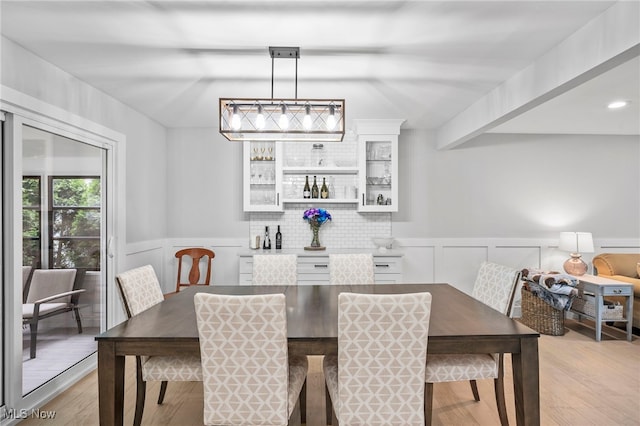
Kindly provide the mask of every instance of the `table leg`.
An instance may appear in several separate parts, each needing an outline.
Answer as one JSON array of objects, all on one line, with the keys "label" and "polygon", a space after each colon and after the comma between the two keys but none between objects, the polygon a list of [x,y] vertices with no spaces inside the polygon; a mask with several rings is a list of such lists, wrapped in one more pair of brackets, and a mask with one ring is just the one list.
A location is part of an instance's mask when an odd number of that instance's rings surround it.
[{"label": "table leg", "polygon": [[596,341],[600,342],[602,333],[602,306],[604,302],[602,294],[596,292],[595,299],[595,335]]},{"label": "table leg", "polygon": [[540,426],[539,370],[538,347],[538,338],[520,338],[521,353],[512,353],[512,368],[513,374],[516,417],[517,425],[529,425]]},{"label": "table leg", "polygon": [[121,426],[123,423],[124,389],[124,380],[125,356],[116,356],[115,347],[115,342],[98,340],[98,371],[99,393],[99,416],[101,425],[112,425]]},{"label": "table leg", "polygon": [[626,312],[627,312],[626,316],[627,324],[627,340],[632,341],[633,314],[633,300],[634,296],[632,291],[631,295],[627,297],[626,308],[627,308]]}]

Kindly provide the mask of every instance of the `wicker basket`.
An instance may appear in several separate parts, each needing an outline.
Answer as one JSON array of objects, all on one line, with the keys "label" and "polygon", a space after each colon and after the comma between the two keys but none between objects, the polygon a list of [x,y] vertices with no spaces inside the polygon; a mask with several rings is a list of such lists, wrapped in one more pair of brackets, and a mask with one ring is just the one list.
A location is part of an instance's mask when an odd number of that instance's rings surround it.
[{"label": "wicker basket", "polygon": [[525,325],[537,331],[542,334],[557,336],[564,334],[564,311],[556,309],[551,306],[530,292],[527,288],[522,287],[522,294],[521,305],[522,313],[521,322]]}]

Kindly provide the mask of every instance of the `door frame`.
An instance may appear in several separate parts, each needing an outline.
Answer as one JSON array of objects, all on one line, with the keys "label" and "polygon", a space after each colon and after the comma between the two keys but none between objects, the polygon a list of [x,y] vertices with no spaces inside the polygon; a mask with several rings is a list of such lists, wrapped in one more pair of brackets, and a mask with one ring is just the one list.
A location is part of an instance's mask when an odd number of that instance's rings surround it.
[{"label": "door frame", "polygon": [[[126,236],[125,159],[126,137],[122,134],[92,121],[0,84],[0,110],[5,113],[3,145],[4,157],[4,174],[1,181],[3,186],[3,234],[4,258],[3,279],[5,283],[21,282],[22,246],[22,206],[21,191],[16,191],[22,184],[22,125],[27,125],[101,148],[106,151],[104,169],[106,179],[103,183],[105,204],[103,224],[107,232],[102,255],[104,270],[105,289],[102,296],[105,306],[102,322],[103,330],[113,326],[117,313],[116,307],[118,302],[113,279],[124,261]],[[4,378],[3,391],[5,406],[1,407],[3,413],[18,413],[38,408],[95,369],[97,364],[97,354],[90,356],[26,396],[22,397],[22,332],[17,323],[21,310],[22,297],[18,293],[16,285],[4,285],[3,328],[4,337],[2,373]]]}]

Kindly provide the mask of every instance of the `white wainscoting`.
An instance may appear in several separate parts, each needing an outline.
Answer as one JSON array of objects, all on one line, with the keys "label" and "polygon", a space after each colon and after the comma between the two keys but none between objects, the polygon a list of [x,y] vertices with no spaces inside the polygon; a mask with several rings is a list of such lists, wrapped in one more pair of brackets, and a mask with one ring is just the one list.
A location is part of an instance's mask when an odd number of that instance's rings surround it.
[{"label": "white wainscoting", "polygon": [[[431,239],[409,238],[397,238],[393,247],[403,252],[403,278],[406,283],[449,283],[464,292],[470,293],[480,264],[485,260],[506,265],[519,269],[530,267],[548,270],[562,270],[562,263],[569,257],[567,253],[557,249],[558,239],[514,238],[443,238]],[[125,270],[150,263],[154,267],[165,292],[174,291],[177,272],[177,262],[174,256],[175,252],[186,247],[204,247],[212,249],[216,254],[212,266],[212,284],[239,284],[239,252],[248,249],[248,239],[216,238],[174,238],[130,244],[127,247]],[[594,244],[596,253],[609,252],[640,252],[640,241],[636,239],[595,239]],[[514,312],[514,316],[519,316],[520,298],[518,289]],[[595,253],[583,254],[583,259],[589,264]]]}]

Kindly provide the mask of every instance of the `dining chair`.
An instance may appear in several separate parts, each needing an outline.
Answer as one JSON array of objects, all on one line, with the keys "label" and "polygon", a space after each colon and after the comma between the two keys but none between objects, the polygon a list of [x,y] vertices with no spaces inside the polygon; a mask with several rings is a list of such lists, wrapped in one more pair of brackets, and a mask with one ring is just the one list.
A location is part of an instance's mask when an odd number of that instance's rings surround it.
[{"label": "dining chair", "polygon": [[297,255],[293,254],[275,254],[271,255],[253,255],[252,278],[252,285],[297,285]]},{"label": "dining chair", "polygon": [[22,306],[22,312],[23,324],[29,324],[30,330],[30,359],[36,358],[36,346],[39,322],[44,319],[69,312],[72,312],[75,318],[79,335],[83,332],[78,302],[79,295],[86,291],[80,288],[84,274],[80,276],[77,269],[38,269],[31,272],[31,281],[26,283],[28,290],[25,302]]},{"label": "dining chair", "polygon": [[283,425],[300,423],[300,393],[306,378],[308,364],[306,356],[288,356],[286,305],[284,294],[274,294],[234,296],[197,293],[194,298],[202,364],[204,395],[204,423],[208,425]]},{"label": "dining chair", "polygon": [[[178,269],[175,293],[180,291],[182,287],[187,287],[193,285],[209,285],[210,283],[212,261],[216,254],[212,250],[204,248],[187,248],[179,250],[175,254],[175,256],[178,260]],[[183,280],[182,271],[183,262],[188,262],[188,259],[192,260],[188,275],[188,280]],[[200,265],[203,261],[206,262],[206,273],[204,278],[201,283]]]},{"label": "dining chair", "polygon": [[[448,354],[428,355],[425,378],[426,384],[425,404],[431,413],[434,383],[458,381],[469,381],[475,401],[480,401],[476,380],[483,379],[494,379],[494,388],[497,407],[501,425],[508,425],[508,420],[504,392],[504,369],[503,360],[504,354]],[[478,271],[472,292],[473,297],[505,315],[509,315],[512,307],[516,288],[522,272],[506,266],[488,262],[483,262]],[[426,424],[431,424],[431,418],[428,416]]]},{"label": "dining chair", "polygon": [[[136,356],[136,405],[134,419],[134,426],[140,426],[144,408],[147,381],[161,381],[161,385],[157,404],[162,404],[165,396],[168,381],[202,381],[202,372],[200,358],[196,356]],[[118,286],[127,317],[130,318],[150,308],[163,301],[164,297],[159,282],[152,266],[146,265],[122,273],[116,276]]]},{"label": "dining chair", "polygon": [[329,254],[329,268],[330,284],[340,285],[341,284],[375,284],[375,277],[373,255],[369,253],[356,253],[352,254]]},{"label": "dining chair", "polygon": [[328,394],[327,406],[332,405],[332,425],[385,425],[422,426],[425,420],[424,379],[432,294],[424,292],[404,294],[368,294],[340,293],[338,299],[338,355],[324,356],[323,367]]}]

